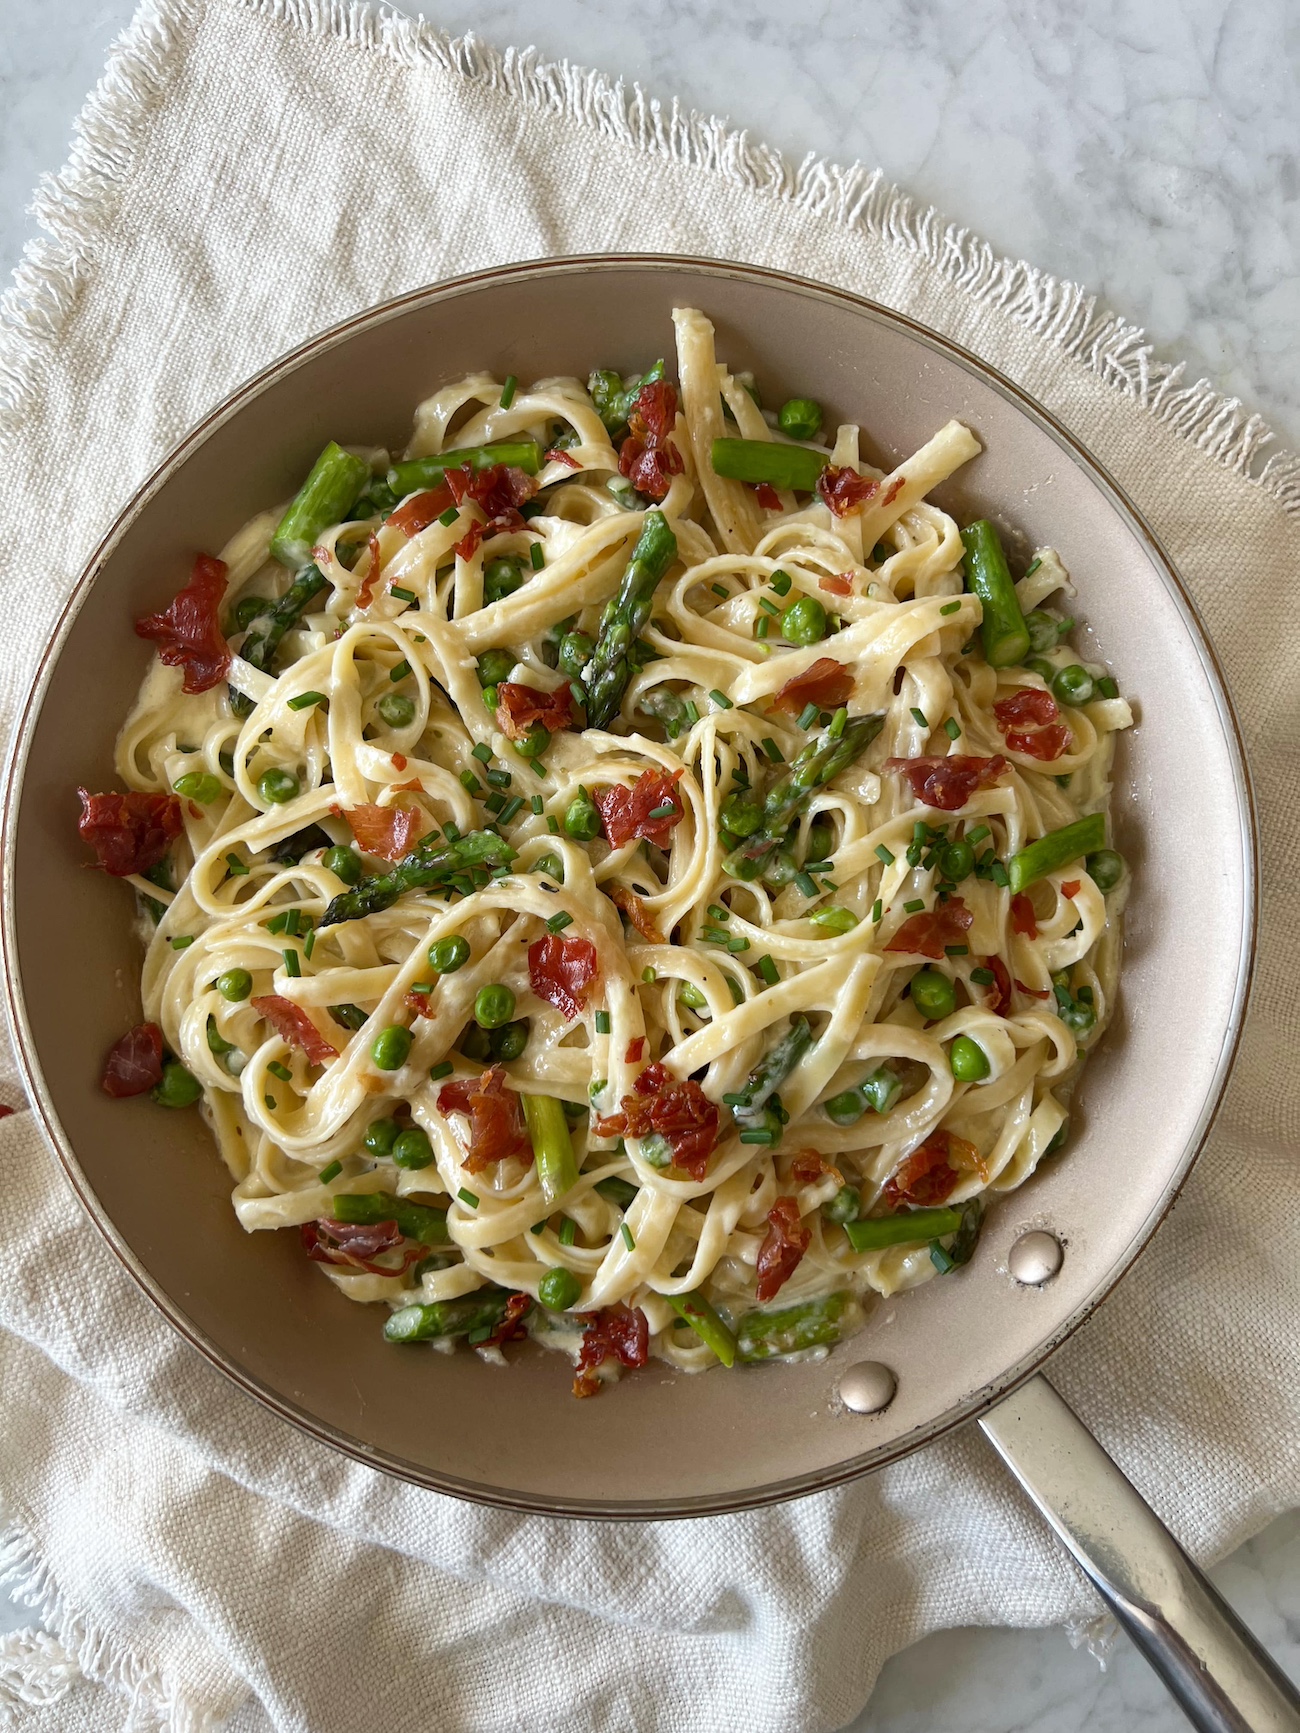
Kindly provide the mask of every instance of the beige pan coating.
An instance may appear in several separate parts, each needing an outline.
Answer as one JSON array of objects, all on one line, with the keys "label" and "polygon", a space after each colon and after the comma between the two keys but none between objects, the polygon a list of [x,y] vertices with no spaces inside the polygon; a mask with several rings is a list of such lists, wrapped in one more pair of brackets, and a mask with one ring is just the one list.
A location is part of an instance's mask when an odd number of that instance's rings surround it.
[{"label": "beige pan coating", "polygon": [[[1253,940],[1254,854],[1248,790],[1233,721],[1214,665],[1172,568],[1117,490],[1069,437],[1009,384],[952,345],[864,300],[755,269],[682,260],[609,258],[512,267],[418,292],[318,338],[245,387],[195,431],[126,509],[83,575],[28,709],[6,803],[5,959],[21,1054],[31,1089],[74,1185],[114,1249],[172,1321],[222,1369],[281,1413],[365,1461],[450,1492],[522,1507],[596,1515],[673,1515],[737,1507],[813,1490],[878,1466],[985,1408],[1057,1346],[1118,1279],[1168,1207],[1215,1109],[1240,1027]],[[954,416],[974,429],[985,452],[936,497],[959,516],[992,515],[1013,547],[1057,546],[1080,592],[1076,610],[1141,715],[1117,757],[1115,837],[1135,869],[1119,1022],[1086,1069],[1070,1151],[992,1211],[976,1260],[959,1274],[877,1307],[865,1330],[824,1362],[686,1377],[655,1363],[589,1402],[574,1402],[562,1365],[529,1347],[506,1372],[463,1356],[385,1347],[374,1309],[349,1304],[315,1274],[290,1235],[244,1235],[229,1210],[227,1176],[198,1114],[162,1114],[146,1100],[111,1102],[96,1084],[106,1048],[139,1014],[129,892],[86,869],[75,829],[75,786],[112,787],[112,743],[151,653],[133,633],[133,618],[162,606],[186,579],[195,548],[216,549],[255,511],[290,493],[327,438],[398,445],[415,397],[470,370],[585,374],[594,363],[630,370],[672,347],[671,307],[705,309],[733,366],[750,366],[776,400],[797,390],[864,426],[868,455],[888,466]],[[1006,1273],[1006,1251],[1023,1228],[1047,1223],[1068,1245],[1063,1273],[1042,1291],[1017,1287]],[[841,1370],[862,1358],[885,1359],[898,1373],[898,1395],[882,1416],[849,1414],[834,1395]]]}]

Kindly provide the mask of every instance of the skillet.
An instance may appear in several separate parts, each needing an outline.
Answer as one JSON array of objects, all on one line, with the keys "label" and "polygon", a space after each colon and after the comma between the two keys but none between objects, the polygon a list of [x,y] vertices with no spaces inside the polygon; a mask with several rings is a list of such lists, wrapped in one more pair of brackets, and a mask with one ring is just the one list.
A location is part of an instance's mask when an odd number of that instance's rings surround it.
[{"label": "skillet", "polygon": [[[883,1466],[974,1417],[1201,1728],[1300,1728],[1300,1700],[1036,1369],[1112,1289],[1166,1214],[1210,1128],[1239,1039],[1254,948],[1256,877],[1253,813],[1240,739],[1217,665],[1175,570],[1130,502],[1069,434],[1010,381],[917,323],[849,294],[759,268],[666,257],[603,256],[506,267],[422,289],[349,320],[275,363],[213,411],[142,486],[92,556],[65,611],[25,711],[5,796],[3,941],[11,1011],[28,1088],[75,1190],[117,1255],[177,1329],[235,1381],[293,1423],[372,1466],[457,1496],[553,1515],[658,1519],[733,1510],[818,1491]],[[110,1102],[96,1086],[104,1051],[138,1016],[138,957],[120,888],[82,868],[73,789],[112,786],[112,744],[150,655],[131,627],[184,584],[195,549],[215,550],[254,512],[291,493],[326,439],[400,446],[415,403],[439,383],[485,367],[500,376],[638,368],[672,346],[670,311],[677,303],[703,307],[732,368],[752,367],[770,399],[805,393],[865,428],[866,455],[889,466],[954,415],[975,429],[985,453],[932,496],[960,519],[993,516],[1013,551],[1053,544],[1072,570],[1091,641],[1142,709],[1117,761],[1116,839],[1134,867],[1120,1020],[1086,1071],[1069,1152],[992,1210],[976,1260],[958,1275],[874,1308],[866,1330],[821,1362],[688,1379],[654,1365],[596,1402],[574,1403],[553,1356],[526,1349],[506,1376],[473,1357],[386,1352],[371,1309],[345,1303],[281,1235],[244,1235],[229,1207],[227,1176],[197,1115],[159,1115],[147,1101]],[[1180,845],[1192,766],[1203,846],[1194,855]],[[429,1426],[427,1416],[454,1408],[455,1431]]]}]

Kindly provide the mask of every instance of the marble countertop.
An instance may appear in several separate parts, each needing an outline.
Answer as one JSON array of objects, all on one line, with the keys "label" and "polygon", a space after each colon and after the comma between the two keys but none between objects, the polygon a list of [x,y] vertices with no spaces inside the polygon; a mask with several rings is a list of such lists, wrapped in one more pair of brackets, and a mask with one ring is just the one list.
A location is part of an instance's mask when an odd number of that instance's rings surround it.
[{"label": "marble countertop", "polygon": [[[984,235],[997,249],[1087,285],[1148,333],[1164,358],[1180,358],[1269,420],[1284,444],[1300,447],[1300,25],[1288,0],[1087,0],[1083,6],[1048,0],[815,0],[793,11],[786,0],[665,0],[634,10],[620,0],[575,0],[544,10],[522,0],[441,0],[428,11],[443,29],[474,30],[501,45],[524,44],[640,81],[653,94],[721,114],[788,152],[879,164],[909,192]],[[1117,1643],[1106,1670],[1053,1631],[948,1631],[891,1660],[853,1733],[1074,1733],[1173,1733],[1187,1724],[1126,1642]],[[0,35],[0,273],[11,271],[32,228],[23,210],[35,180],[64,161],[74,113],[100,73],[109,43],[130,17],[134,0],[47,0],[42,8],[13,0]],[[1216,1582],[1293,1674],[1300,1669],[1300,1517],[1286,1516],[1217,1569]],[[27,1620],[0,1597],[0,1631]]]}]

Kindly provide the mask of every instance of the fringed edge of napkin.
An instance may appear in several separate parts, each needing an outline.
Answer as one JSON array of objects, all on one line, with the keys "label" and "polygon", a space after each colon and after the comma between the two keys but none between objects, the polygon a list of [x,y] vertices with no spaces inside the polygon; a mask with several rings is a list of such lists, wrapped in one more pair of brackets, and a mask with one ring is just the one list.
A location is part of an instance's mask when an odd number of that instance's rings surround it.
[{"label": "fringed edge of napkin", "polygon": [[[1133,400],[1159,421],[1274,498],[1286,512],[1300,514],[1300,454],[1276,449],[1277,437],[1268,424],[1202,377],[1187,385],[1185,363],[1160,361],[1142,329],[1104,307],[1084,288],[999,254],[983,239],[902,193],[879,169],[836,165],[810,153],[796,167],[778,151],[717,118],[648,97],[642,88],[569,63],[544,61],[534,48],[498,50],[470,35],[454,39],[424,23],[353,0],[225,0],[316,36],[337,38],[409,66],[433,64],[651,155],[698,168],[918,255],[976,301],[992,304]],[[110,234],[117,189],[129,175],[134,149],[195,11],[191,0],[145,0],[110,56],[104,75],[77,120],[69,161],[59,174],[42,178],[31,208],[43,232],[29,242],[0,305],[0,432],[12,431],[23,418],[102,241]]]}]

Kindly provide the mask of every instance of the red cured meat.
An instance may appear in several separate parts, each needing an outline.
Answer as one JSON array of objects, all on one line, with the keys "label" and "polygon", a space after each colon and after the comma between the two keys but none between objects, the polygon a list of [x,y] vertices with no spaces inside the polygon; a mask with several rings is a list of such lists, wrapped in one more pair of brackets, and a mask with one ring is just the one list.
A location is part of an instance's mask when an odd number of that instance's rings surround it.
[{"label": "red cured meat", "polygon": [[631,925],[648,944],[661,944],[666,941],[642,899],[619,883],[610,883],[603,887],[606,895],[625,916]]},{"label": "red cured meat", "polygon": [[809,702],[821,709],[836,709],[847,703],[854,686],[853,674],[845,665],[829,657],[822,657],[783,685],[775,696],[773,707],[791,715],[799,715]]},{"label": "red cured meat", "polygon": [[416,535],[433,523],[455,504],[451,489],[444,483],[435,488],[412,495],[386,520],[388,526],[396,528],[409,537]]},{"label": "red cured meat", "polygon": [[673,475],[682,473],[684,467],[681,455],[669,437],[677,418],[677,396],[675,387],[661,380],[642,387],[633,404],[629,418],[629,432],[619,450],[619,470],[639,492],[657,501],[666,497]]},{"label": "red cured meat", "polygon": [[1053,996],[1049,990],[1036,990],[1029,987],[1024,983],[1017,979],[1014,984],[1018,990],[1028,996],[1038,1000],[1046,1000]]},{"label": "red cured meat", "polygon": [[524,1320],[532,1306],[531,1296],[517,1291],[508,1297],[503,1317],[491,1334],[483,1341],[474,1343],[477,1348],[498,1347],[509,1341],[519,1339],[525,1335]]},{"label": "red cured meat", "polygon": [[991,956],[983,959],[983,966],[995,976],[994,984],[986,986],[986,1008],[995,1014],[1005,1016],[1012,1006],[1012,981],[1008,970],[1000,957]]},{"label": "red cured meat", "polygon": [[661,1062],[656,1062],[646,1067],[637,1079],[633,1092],[624,1096],[616,1113],[594,1118],[592,1128],[598,1137],[648,1136],[655,1132],[664,1138],[672,1153],[673,1165],[685,1171],[697,1183],[704,1179],[710,1154],[716,1145],[719,1117],[718,1109],[694,1080],[678,1082]]},{"label": "red cured meat", "polygon": [[502,1066],[492,1066],[475,1081],[458,1081],[444,1085],[439,1092],[438,1105],[443,1114],[454,1110],[467,1113],[470,1120],[470,1141],[464,1164],[469,1173],[480,1172],[510,1156],[529,1163],[533,1158],[532,1145],[528,1135],[518,1094],[506,1086],[506,1074]]},{"label": "red cured meat", "polygon": [[919,1207],[931,1207],[944,1203],[966,1171],[978,1169],[979,1159],[975,1146],[940,1127],[932,1132],[922,1144],[905,1159],[886,1184],[883,1196],[893,1209],[904,1203]]},{"label": "red cured meat", "polygon": [[819,476],[816,486],[817,493],[835,516],[844,517],[860,513],[863,508],[879,492],[879,483],[868,477],[861,476],[851,467],[837,467],[830,465]]},{"label": "red cured meat", "polygon": [[756,1297],[760,1304],[772,1300],[797,1267],[811,1241],[810,1231],[802,1226],[796,1199],[788,1195],[777,1198],[767,1217],[769,1228],[758,1254]]},{"label": "red cured meat", "polygon": [[977,789],[993,786],[1009,768],[1007,761],[999,755],[988,758],[963,755],[921,756],[905,759],[892,758],[885,761],[884,770],[901,772],[907,779],[917,800],[937,810],[954,811],[965,805]]},{"label": "red cured meat", "polygon": [[1062,896],[1068,899],[1073,899],[1077,894],[1081,887],[1081,881],[1073,881],[1063,882],[1060,888]]},{"label": "red cured meat", "polygon": [[1026,893],[1018,893],[1011,898],[1010,911],[1012,928],[1016,933],[1024,935],[1032,940],[1037,938],[1038,934],[1036,915],[1032,901]]},{"label": "red cured meat", "polygon": [[410,852],[421,831],[423,819],[417,810],[395,806],[389,807],[368,804],[345,810],[344,815],[362,852],[393,862],[400,861]]},{"label": "red cured meat", "polygon": [[[682,818],[682,806],[673,789],[683,771],[646,770],[630,788],[621,784],[599,787],[594,791],[593,799],[600,813],[606,837],[612,848],[618,848],[635,839],[644,839],[661,846],[667,846],[672,828]],[[649,816],[654,810],[671,802],[675,808],[672,814],[656,819]]]},{"label": "red cured meat", "polygon": [[254,996],[250,1001],[252,1008],[270,1024],[286,1043],[301,1050],[313,1064],[323,1064],[338,1057],[338,1049],[318,1030],[308,1014],[302,1007],[279,995]]},{"label": "red cured meat", "polygon": [[556,462],[575,470],[582,468],[581,462],[570,451],[550,448],[544,452],[544,459],[549,462]]},{"label": "red cured meat", "polygon": [[101,1088],[112,1098],[124,1098],[144,1094],[161,1082],[163,1045],[160,1027],[152,1023],[145,1023],[130,1030],[109,1049],[101,1079]]},{"label": "red cured meat", "polygon": [[552,734],[572,726],[573,718],[572,696],[567,684],[552,691],[544,691],[522,683],[504,682],[497,686],[498,700],[496,717],[506,735],[514,741],[523,738],[534,723],[539,722]]},{"label": "red cured meat", "polygon": [[370,605],[381,571],[382,557],[377,532],[372,531],[368,538],[369,564],[366,574],[358,590],[356,604],[362,610]]},{"label": "red cured meat", "polygon": [[595,1370],[609,1358],[615,1358],[626,1368],[635,1369],[644,1365],[648,1359],[649,1337],[647,1319],[639,1308],[630,1308],[621,1303],[599,1310],[589,1318],[580,1348],[573,1386],[573,1395],[583,1398],[597,1394],[602,1381]]},{"label": "red cured meat", "polygon": [[98,866],[115,877],[146,872],[162,860],[181,831],[183,823],[180,800],[175,796],[132,791],[92,794],[83,788],[77,789],[83,810],[78,822],[79,835],[95,850]]},{"label": "red cured meat", "polygon": [[[330,1217],[301,1224],[300,1235],[304,1250],[313,1261],[362,1270],[367,1273],[384,1276],[399,1275],[427,1255],[427,1247],[417,1243],[404,1245],[404,1238],[396,1221],[362,1224],[345,1223]],[[402,1263],[391,1267],[375,1262],[380,1255],[403,1246]]]},{"label": "red cured meat", "polygon": [[1031,731],[1010,729],[1005,736],[1008,749],[1018,752],[1042,762],[1053,762],[1069,750],[1072,740],[1068,727],[1062,723],[1056,723],[1042,729]]},{"label": "red cured meat", "polygon": [[922,911],[909,917],[885,948],[887,952],[905,953],[924,956],[933,960],[942,959],[946,946],[961,944],[973,921],[973,913],[959,896],[930,910]]},{"label": "red cured meat", "polygon": [[840,1170],[828,1162],[820,1152],[809,1148],[800,1150],[791,1161],[790,1176],[796,1183],[803,1185],[815,1183],[825,1175],[833,1175],[839,1183],[843,1181]]},{"label": "red cured meat", "polygon": [[644,1054],[646,1039],[643,1035],[629,1039],[625,1054],[625,1062],[631,1064],[640,1062]]},{"label": "red cured meat", "polygon": [[851,574],[845,573],[823,576],[819,581],[818,588],[826,592],[841,597],[849,596],[853,590],[853,583]]},{"label": "red cured meat", "polygon": [[227,674],[232,658],[218,621],[218,609],[225,595],[227,567],[221,560],[201,553],[195,560],[190,583],[181,590],[163,613],[138,619],[134,628],[139,636],[156,642],[160,660],[166,665],[184,669],[182,689],[187,694],[200,694],[217,685]]},{"label": "red cured meat", "polygon": [[1068,727],[1057,720],[1060,713],[1052,693],[1040,688],[1023,688],[996,702],[993,707],[995,717],[1005,737],[1008,748],[1042,762],[1053,762],[1070,748],[1071,736]]},{"label": "red cured meat", "polygon": [[778,492],[770,483],[759,483],[754,486],[754,491],[757,503],[766,511],[781,512],[783,508]]},{"label": "red cured meat", "polygon": [[587,1002],[588,989],[599,973],[597,955],[594,945],[584,938],[549,933],[531,944],[528,951],[530,984],[535,995],[556,1007],[569,1022],[580,1016]]}]

